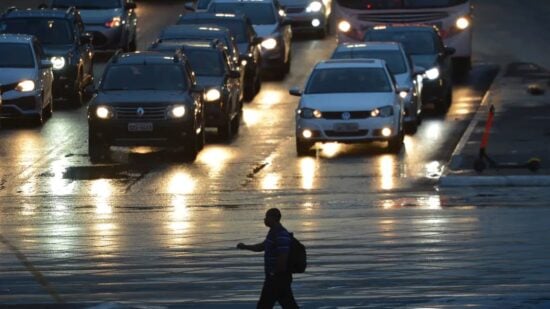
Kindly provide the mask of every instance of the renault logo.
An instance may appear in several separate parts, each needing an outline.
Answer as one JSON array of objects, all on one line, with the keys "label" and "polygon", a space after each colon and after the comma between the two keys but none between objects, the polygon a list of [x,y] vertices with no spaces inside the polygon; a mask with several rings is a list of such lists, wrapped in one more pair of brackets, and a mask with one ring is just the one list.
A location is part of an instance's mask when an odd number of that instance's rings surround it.
[{"label": "renault logo", "polygon": [[351,114],[348,112],[344,112],[341,114],[341,118],[344,120],[349,120],[351,118]]},{"label": "renault logo", "polygon": [[143,108],[141,108],[141,107],[137,109],[136,114],[140,117],[142,117],[143,116],[145,112]]}]

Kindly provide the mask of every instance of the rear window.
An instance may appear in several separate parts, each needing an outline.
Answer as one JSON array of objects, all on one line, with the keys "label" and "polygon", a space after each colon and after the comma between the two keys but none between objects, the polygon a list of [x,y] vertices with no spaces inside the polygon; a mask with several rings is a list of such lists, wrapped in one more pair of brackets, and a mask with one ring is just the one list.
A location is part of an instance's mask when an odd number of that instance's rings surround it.
[{"label": "rear window", "polygon": [[133,90],[177,90],[179,91],[188,89],[188,84],[184,72],[180,66],[176,64],[124,64],[120,65],[113,65],[108,68],[102,83],[101,90],[106,91]]},{"label": "rear window", "polygon": [[6,19],[1,22],[0,26],[0,30],[5,33],[28,34],[36,36],[43,45],[62,45],[71,44],[74,40],[69,22],[64,19],[36,18],[18,18],[16,19]]},{"label": "rear window", "polygon": [[340,93],[370,93],[391,92],[392,88],[385,70],[381,68],[332,68],[328,69],[318,69],[314,70],[307,84],[305,92],[307,94]]},{"label": "rear window", "polygon": [[436,41],[434,36],[435,34],[429,31],[412,31],[402,30],[404,31],[394,30],[389,31],[381,30],[371,30],[366,32],[365,37],[365,41],[386,41],[401,42],[406,53],[411,54],[433,54],[437,53],[437,48]]},{"label": "rear window", "polygon": [[243,14],[249,18],[252,24],[256,25],[269,24],[276,24],[276,18],[274,9],[271,3],[266,2],[262,3],[244,2],[246,3],[212,3],[209,7],[208,11],[215,13],[228,13]]},{"label": "rear window", "polygon": [[123,7],[122,6],[121,0],[92,0],[94,1],[88,0],[52,0],[52,7],[59,8],[67,8],[71,6],[75,6],[76,8],[83,9],[111,9]]},{"label": "rear window", "polygon": [[380,59],[385,60],[386,63],[390,72],[395,75],[400,74],[407,72],[406,63],[402,52],[395,50],[359,50],[347,49],[340,51],[336,51],[332,57],[334,59],[352,59],[361,58]]},{"label": "rear window", "polygon": [[35,68],[35,62],[32,50],[29,44],[19,43],[0,43],[0,68]]},{"label": "rear window", "polygon": [[212,25],[216,25],[222,27],[228,28],[235,39],[237,43],[244,43],[248,41],[245,25],[242,21],[237,20],[219,19],[187,19],[183,17],[179,20],[178,24],[200,24],[204,25],[207,24]]},{"label": "rear window", "polygon": [[225,72],[225,68],[221,55],[217,52],[213,50],[209,51],[196,49],[198,50],[189,50],[185,51],[185,54],[188,58],[190,64],[196,75],[205,76],[222,76]]}]

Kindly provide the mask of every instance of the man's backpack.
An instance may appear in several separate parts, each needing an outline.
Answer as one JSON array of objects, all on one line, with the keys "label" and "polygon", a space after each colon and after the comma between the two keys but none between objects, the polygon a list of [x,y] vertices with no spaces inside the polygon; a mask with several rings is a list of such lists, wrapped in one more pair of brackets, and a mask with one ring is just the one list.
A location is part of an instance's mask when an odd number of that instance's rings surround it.
[{"label": "man's backpack", "polygon": [[304,245],[298,240],[294,237],[293,233],[289,233],[291,234],[291,244],[288,259],[288,268],[291,273],[304,273],[307,266],[307,260],[306,249]]}]

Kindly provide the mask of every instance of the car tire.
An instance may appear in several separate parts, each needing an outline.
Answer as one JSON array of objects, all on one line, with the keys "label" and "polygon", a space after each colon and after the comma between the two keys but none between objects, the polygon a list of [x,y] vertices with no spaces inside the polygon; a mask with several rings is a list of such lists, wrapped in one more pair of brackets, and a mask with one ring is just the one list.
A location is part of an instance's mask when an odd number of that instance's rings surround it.
[{"label": "car tire", "polygon": [[231,121],[228,116],[227,118],[223,124],[219,126],[218,125],[217,131],[218,137],[227,142],[231,140],[232,136],[232,121]]},{"label": "car tire", "polygon": [[241,109],[236,116],[232,119],[231,124],[231,129],[234,134],[238,134],[240,126],[241,119],[242,113],[242,109]]},{"label": "car tire", "polygon": [[206,135],[204,125],[201,129],[201,131],[198,136],[197,139],[197,147],[199,151],[203,149],[205,145]]},{"label": "car tire", "polygon": [[78,73],[78,76],[76,81],[75,82],[73,92],[71,96],[70,97],[71,104],[75,107],[79,107],[83,105],[84,100],[83,95],[82,82],[82,78],[81,73]]},{"label": "car tire", "polygon": [[256,75],[255,84],[255,91],[256,91],[255,95],[259,93],[261,89],[261,82],[262,84],[261,78],[261,74],[259,71]]},{"label": "car tire", "polygon": [[284,65],[284,73],[285,75],[289,73],[290,73],[292,58],[292,52],[289,52],[288,58],[285,64]]},{"label": "car tire", "polygon": [[405,123],[404,127],[407,134],[413,135],[417,132],[419,123],[418,118],[414,120],[406,123]]},{"label": "car tire", "polygon": [[109,161],[109,145],[96,138],[93,137],[93,134],[89,133],[88,144],[88,152],[90,159],[90,163],[95,164]]},{"label": "car tire", "polygon": [[184,148],[182,152],[182,156],[183,162],[191,163],[195,161],[199,151],[200,151],[199,146],[199,141],[200,137],[195,134],[184,144]]},{"label": "car tire", "polygon": [[404,137],[404,133],[403,130],[400,130],[399,134],[389,140],[388,141],[387,149],[389,153],[393,153],[396,154],[400,153],[401,150],[403,146]]},{"label": "car tire", "polygon": [[247,73],[246,80],[246,81],[244,89],[244,94],[243,96],[245,101],[248,102],[252,101],[258,91],[256,88],[257,88],[257,82],[251,78],[250,78]]},{"label": "car tire", "polygon": [[53,98],[50,97],[49,102],[45,109],[45,115],[47,119],[51,118],[53,115]]},{"label": "car tire", "polygon": [[314,146],[314,142],[307,142],[301,141],[297,139],[296,142],[296,151],[298,156],[309,156],[313,155],[314,151],[314,150],[310,149]]}]

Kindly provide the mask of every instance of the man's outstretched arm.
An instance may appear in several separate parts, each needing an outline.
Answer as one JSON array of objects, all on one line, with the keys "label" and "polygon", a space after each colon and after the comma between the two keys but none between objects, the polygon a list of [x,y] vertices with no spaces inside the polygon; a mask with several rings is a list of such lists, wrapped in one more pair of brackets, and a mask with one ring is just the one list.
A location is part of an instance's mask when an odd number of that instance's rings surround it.
[{"label": "man's outstretched arm", "polygon": [[249,250],[255,252],[260,252],[264,251],[265,247],[264,242],[262,242],[257,244],[251,245],[247,245],[243,243],[236,244],[238,249]]}]

